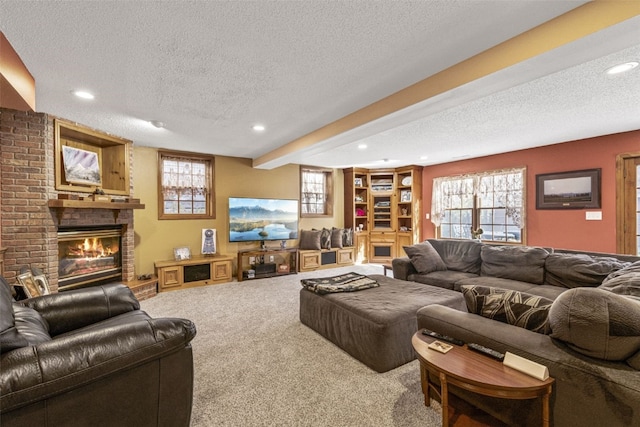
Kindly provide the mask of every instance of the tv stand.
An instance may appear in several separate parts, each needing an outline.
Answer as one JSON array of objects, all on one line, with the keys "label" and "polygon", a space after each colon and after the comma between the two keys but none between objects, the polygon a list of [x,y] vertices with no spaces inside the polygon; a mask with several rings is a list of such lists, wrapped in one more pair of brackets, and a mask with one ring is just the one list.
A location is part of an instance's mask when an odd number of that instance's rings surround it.
[{"label": "tv stand", "polygon": [[237,279],[239,282],[245,280],[263,278],[297,273],[297,268],[296,264],[297,258],[297,248],[267,248],[262,241],[260,249],[239,250],[237,257]]}]

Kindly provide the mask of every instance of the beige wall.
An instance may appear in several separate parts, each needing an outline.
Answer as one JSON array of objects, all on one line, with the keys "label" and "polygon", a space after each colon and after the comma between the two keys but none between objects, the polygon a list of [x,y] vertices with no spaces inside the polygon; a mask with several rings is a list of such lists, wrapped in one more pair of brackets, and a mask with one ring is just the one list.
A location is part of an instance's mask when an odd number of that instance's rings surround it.
[{"label": "beige wall", "polygon": [[[136,275],[154,273],[154,261],[173,259],[173,247],[189,246],[193,255],[198,255],[201,242],[201,232],[203,228],[214,228],[217,232],[217,253],[235,256],[239,250],[257,248],[259,243],[228,243],[228,200],[230,196],[299,199],[299,165],[288,165],[272,170],[253,169],[251,165],[251,159],[215,156],[216,220],[158,220],[157,209],[157,150],[145,147],[134,147],[134,174],[133,179],[134,197],[139,198],[146,208],[134,212],[135,240],[135,263]],[[333,218],[309,219],[300,219],[299,229],[342,227],[344,222],[343,207],[343,175],[341,170],[336,170],[334,176],[334,214]],[[288,246],[296,246],[298,241],[289,241]],[[270,245],[276,246],[280,242],[269,242]]]}]

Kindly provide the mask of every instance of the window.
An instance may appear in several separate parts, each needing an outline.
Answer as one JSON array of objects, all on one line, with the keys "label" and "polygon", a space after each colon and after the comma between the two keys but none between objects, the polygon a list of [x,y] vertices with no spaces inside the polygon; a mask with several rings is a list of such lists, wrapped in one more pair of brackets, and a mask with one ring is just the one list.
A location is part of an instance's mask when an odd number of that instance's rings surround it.
[{"label": "window", "polygon": [[194,219],[215,218],[215,196],[213,180],[214,157],[206,155],[159,151],[159,180],[158,215],[159,219]]},{"label": "window", "polygon": [[309,217],[332,216],[333,202],[333,171],[329,169],[301,166],[300,169],[301,174],[300,195],[301,217]]},{"label": "window", "polygon": [[485,241],[523,243],[525,204],[525,168],[514,169],[451,177],[434,178],[432,201],[432,221],[438,228],[438,238],[472,238],[472,231],[481,230],[480,239]]}]

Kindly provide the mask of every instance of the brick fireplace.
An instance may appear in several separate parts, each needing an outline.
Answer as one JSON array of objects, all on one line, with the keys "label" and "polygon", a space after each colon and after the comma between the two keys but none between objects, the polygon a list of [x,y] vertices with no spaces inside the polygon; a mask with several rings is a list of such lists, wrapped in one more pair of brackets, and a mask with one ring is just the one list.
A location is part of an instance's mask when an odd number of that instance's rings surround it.
[{"label": "brick fireplace", "polygon": [[[0,180],[1,236],[0,245],[4,251],[4,277],[11,283],[16,283],[15,277],[23,266],[38,267],[47,275],[51,289],[57,292],[59,279],[58,229],[71,227],[118,226],[122,231],[120,255],[122,280],[131,281],[135,279],[134,260],[134,238],[133,209],[118,209],[117,215],[111,208],[74,208],[48,207],[49,200],[58,199],[60,193],[55,187],[54,152],[54,117],[47,114],[0,109],[0,147],[1,167]],[[129,166],[133,168],[133,150],[131,150]],[[133,194],[133,180],[130,180],[130,194]]]}]

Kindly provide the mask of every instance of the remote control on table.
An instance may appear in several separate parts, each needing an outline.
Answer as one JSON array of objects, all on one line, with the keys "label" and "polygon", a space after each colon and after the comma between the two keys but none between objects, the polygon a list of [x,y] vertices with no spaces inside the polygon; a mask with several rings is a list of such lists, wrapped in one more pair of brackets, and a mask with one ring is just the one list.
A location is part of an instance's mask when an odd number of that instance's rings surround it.
[{"label": "remote control on table", "polygon": [[423,329],[422,334],[441,340],[460,346],[464,344],[465,343],[461,340],[432,331],[427,329]]},{"label": "remote control on table", "polygon": [[466,346],[471,350],[484,354],[500,361],[504,360],[505,355],[497,351],[483,346],[475,343],[470,343]]}]

